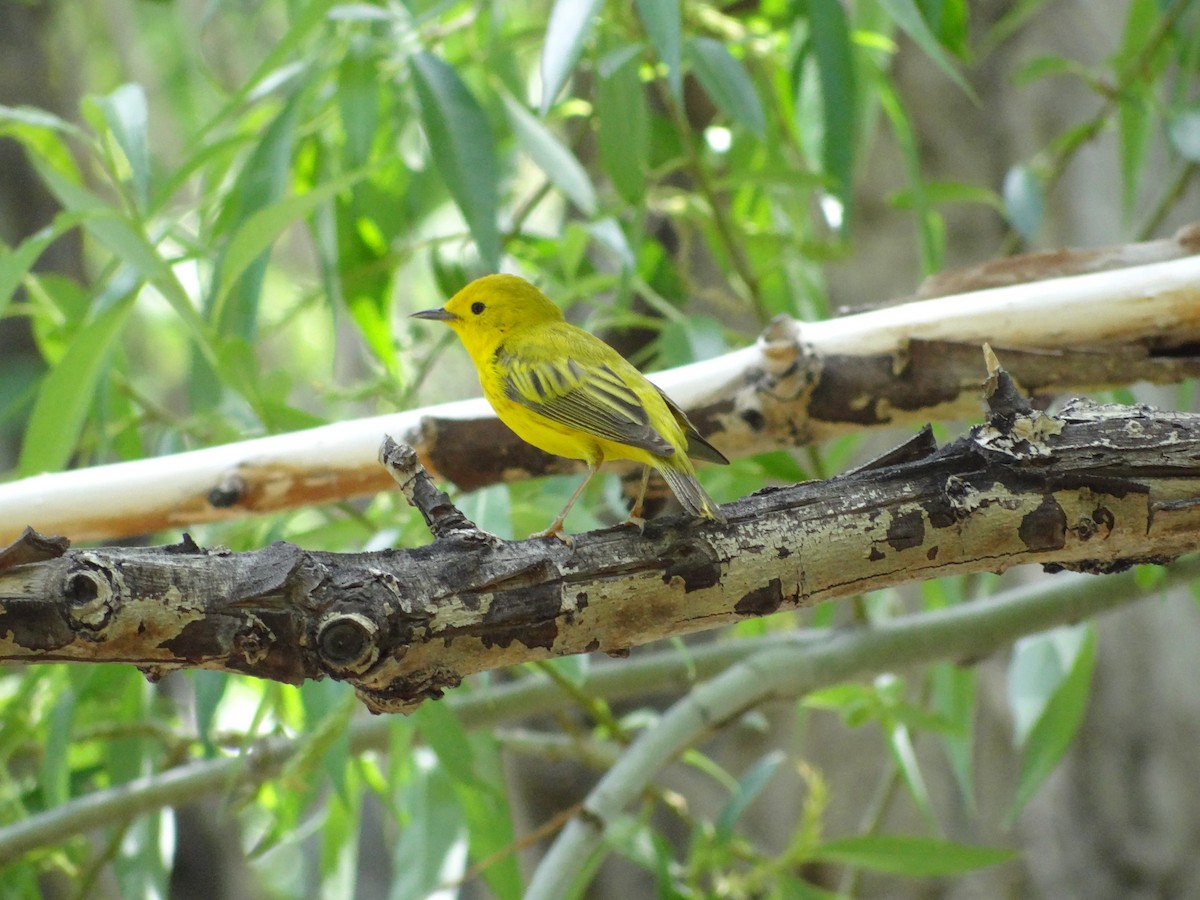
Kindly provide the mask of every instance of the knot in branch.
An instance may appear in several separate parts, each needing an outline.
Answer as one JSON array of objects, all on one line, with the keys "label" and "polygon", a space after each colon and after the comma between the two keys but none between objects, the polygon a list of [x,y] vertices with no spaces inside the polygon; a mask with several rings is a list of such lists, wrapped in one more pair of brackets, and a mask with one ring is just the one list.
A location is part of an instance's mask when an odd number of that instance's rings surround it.
[{"label": "knot in branch", "polygon": [[379,656],[379,625],[363,614],[353,613],[336,613],[328,616],[318,625],[316,646],[322,663],[336,677],[343,677],[363,675],[374,665]]},{"label": "knot in branch", "polygon": [[79,555],[77,564],[67,571],[63,581],[62,594],[67,603],[68,616],[73,626],[97,632],[106,626],[125,592],[125,585],[120,573],[92,553]]}]

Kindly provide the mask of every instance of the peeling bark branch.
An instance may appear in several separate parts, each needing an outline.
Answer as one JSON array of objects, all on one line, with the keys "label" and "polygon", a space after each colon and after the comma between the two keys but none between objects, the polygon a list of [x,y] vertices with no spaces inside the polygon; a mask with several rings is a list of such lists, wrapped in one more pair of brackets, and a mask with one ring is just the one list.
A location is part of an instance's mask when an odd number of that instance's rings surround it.
[{"label": "peeling bark branch", "polygon": [[[0,660],[29,662],[58,660],[131,662],[152,677],[181,666],[221,669],[292,683],[323,676],[349,681],[373,712],[408,712],[473,673],[534,659],[598,650],[619,656],[635,645],[901,582],[1031,563],[1098,573],[1118,570],[1138,561],[1167,561],[1193,548],[1200,533],[1200,416],[1074,401],[1055,417],[1032,411],[1003,372],[992,372],[989,420],[940,450],[916,441],[903,453],[834,479],[763,491],[725,507],[729,526],[675,519],[649,523],[644,535],[619,527],[578,536],[573,549],[545,539],[505,543],[464,523],[442,529],[433,545],[357,555],[310,552],[281,542],[246,554],[197,547],[188,537],[172,547],[70,550],[26,537],[0,558]],[[444,501],[422,489],[414,453],[397,459],[397,480],[415,485],[412,495],[434,522]]]},{"label": "peeling bark branch", "polygon": [[[1098,580],[1072,574],[951,608],[925,612],[854,630],[808,629],[691,646],[685,653],[670,649],[642,654],[626,662],[591,666],[583,673],[579,691],[612,701],[694,691],[699,683],[753,657],[760,660],[771,654],[777,664],[738,699],[745,710],[755,699],[791,697],[838,681],[869,676],[905,665],[981,659],[1019,637],[1091,617],[1169,589],[1172,583],[1189,584],[1195,579],[1200,562],[1195,555],[1167,569],[1168,583],[1147,586],[1129,572]],[[74,798],[0,828],[0,866],[33,850],[114,821],[261,783],[274,776],[287,760],[307,746],[303,740],[276,735],[258,741],[250,751],[251,766],[243,756],[195,760],[168,771]],[[465,729],[481,728],[569,709],[576,700],[542,675],[524,675],[503,684],[493,683],[485,690],[453,693],[448,699]],[[388,747],[392,734],[384,719],[357,719],[349,725],[349,749],[354,754]],[[652,777],[681,737],[696,733],[661,722],[637,739],[656,733],[666,738],[656,759],[642,754],[635,787]],[[714,716],[711,704],[704,704],[703,732],[732,717]],[[729,675],[716,690],[728,698]],[[623,802],[620,793],[607,796],[605,805]],[[603,808],[591,807],[604,820],[612,816]],[[791,651],[781,663],[776,651]]]},{"label": "peeling bark branch", "polygon": [[[1173,239],[1091,253],[1035,254],[961,274],[950,284],[959,293],[810,324],[778,318],[753,346],[702,363],[652,375],[726,455],[732,457],[805,444],[869,427],[973,418],[977,411],[977,347],[985,340],[1002,350],[1008,370],[1024,390],[1036,394],[1079,392],[1143,381],[1170,383],[1200,374],[1200,256],[1194,255],[1200,243],[1193,228]],[[23,525],[81,540],[102,540],[371,494],[389,486],[374,459],[379,440],[385,432],[414,447],[427,469],[466,490],[539,475],[577,471],[576,463],[546,455],[518,439],[478,400],[371,418],[164,457],[38,476],[0,485],[0,542],[14,540]]]}]

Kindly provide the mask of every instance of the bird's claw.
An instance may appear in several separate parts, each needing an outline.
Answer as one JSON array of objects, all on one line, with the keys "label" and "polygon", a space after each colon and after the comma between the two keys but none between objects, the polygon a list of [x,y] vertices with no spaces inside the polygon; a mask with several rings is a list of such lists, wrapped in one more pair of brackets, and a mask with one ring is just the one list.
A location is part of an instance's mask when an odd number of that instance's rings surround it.
[{"label": "bird's claw", "polygon": [[529,538],[540,538],[555,537],[563,543],[569,548],[573,548],[574,544],[574,537],[564,531],[560,522],[542,531],[531,534]]}]

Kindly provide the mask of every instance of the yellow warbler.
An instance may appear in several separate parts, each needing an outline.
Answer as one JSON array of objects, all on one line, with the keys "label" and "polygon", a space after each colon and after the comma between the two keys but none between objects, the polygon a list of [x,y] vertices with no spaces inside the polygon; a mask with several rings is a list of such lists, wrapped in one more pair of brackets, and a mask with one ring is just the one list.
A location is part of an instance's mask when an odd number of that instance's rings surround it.
[{"label": "yellow warbler", "polygon": [[585,461],[589,473],[548,528],[533,537],[557,536],[569,544],[572,540],[562,533],[564,519],[603,461],[625,459],[645,464],[639,495],[628,519],[638,525],[651,467],[662,475],[685,509],[694,516],[725,522],[720,509],[699,484],[689,457],[727,465],[728,460],[705,440],[678,407],[608,344],[565,321],[561,311],[536,287],[516,275],[490,275],[470,283],[440,308],[413,313],[413,317],[445,322],[458,334],[477,370],[484,394],[501,420],[525,441],[551,454]]}]

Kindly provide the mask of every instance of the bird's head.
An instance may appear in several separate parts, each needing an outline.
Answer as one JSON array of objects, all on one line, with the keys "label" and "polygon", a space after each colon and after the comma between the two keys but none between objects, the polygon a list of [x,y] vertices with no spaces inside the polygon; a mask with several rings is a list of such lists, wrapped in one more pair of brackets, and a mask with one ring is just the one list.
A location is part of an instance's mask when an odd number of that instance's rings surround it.
[{"label": "bird's head", "polygon": [[519,329],[563,320],[562,311],[536,287],[524,279],[514,275],[500,274],[486,276],[473,281],[453,296],[443,307],[414,313],[412,317],[445,322],[457,333],[471,355],[490,353],[506,336]]}]

